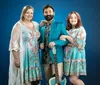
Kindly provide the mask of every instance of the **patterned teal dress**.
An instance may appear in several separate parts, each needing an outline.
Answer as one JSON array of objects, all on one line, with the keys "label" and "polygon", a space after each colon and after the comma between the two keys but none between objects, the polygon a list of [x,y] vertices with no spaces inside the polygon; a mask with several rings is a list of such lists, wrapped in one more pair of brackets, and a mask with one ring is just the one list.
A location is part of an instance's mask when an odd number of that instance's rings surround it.
[{"label": "patterned teal dress", "polygon": [[23,68],[24,74],[23,75],[24,81],[25,83],[38,80],[41,80],[42,75],[41,74],[41,69],[40,64],[39,60],[40,62],[39,58],[38,45],[38,39],[39,35],[37,23],[34,22],[33,25],[34,23],[34,32],[33,32],[26,27],[26,26],[21,23],[20,24],[22,29],[21,33],[22,31],[22,35],[23,47],[22,45],[23,49],[23,55],[24,59],[23,64],[24,70]]},{"label": "patterned teal dress", "polygon": [[[10,58],[9,73],[9,81],[8,79],[9,85],[24,85],[24,84],[32,81],[41,80],[42,78],[42,74],[40,64],[38,48],[38,38],[40,37],[39,28],[38,30],[39,26],[38,23],[33,21],[34,29],[34,31],[33,32],[20,21],[18,21],[13,27],[11,34],[10,45],[9,43]],[[14,56],[12,52],[12,50],[17,51],[18,51],[19,55],[20,64],[20,68],[17,68],[14,63]]]},{"label": "patterned teal dress", "polygon": [[86,37],[86,33],[84,27],[80,26],[80,27],[76,29],[72,29],[68,31],[69,36],[71,36],[73,38],[74,42],[74,44],[70,43],[66,46],[64,50],[65,51],[64,54],[65,52],[64,63],[64,71],[65,75],[68,75],[66,76],[71,75],[78,75],[76,76],[82,75],[86,75],[86,60],[85,56],[86,58],[85,51],[85,46],[86,42],[85,44]]}]

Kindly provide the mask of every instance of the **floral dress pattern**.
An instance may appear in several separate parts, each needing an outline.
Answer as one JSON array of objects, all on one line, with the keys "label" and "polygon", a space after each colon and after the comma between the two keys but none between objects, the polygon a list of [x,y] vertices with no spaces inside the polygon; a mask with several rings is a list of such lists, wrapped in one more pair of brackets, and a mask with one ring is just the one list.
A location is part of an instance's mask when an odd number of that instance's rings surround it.
[{"label": "floral dress pattern", "polygon": [[64,63],[64,73],[67,75],[86,75],[86,60],[85,56],[86,58],[85,51],[85,46],[86,42],[85,44],[86,38],[86,34],[85,30],[83,26],[80,26],[80,27],[76,29],[72,29],[68,31],[68,35],[72,37],[74,41],[74,44],[70,43],[66,46],[64,50],[65,51],[64,54],[65,52]]},{"label": "floral dress pattern", "polygon": [[[13,56],[11,52],[10,55],[11,53],[10,57],[12,58],[10,61],[10,63],[12,63],[12,65],[10,65],[9,75],[10,76],[8,77],[12,79],[9,79],[9,85],[24,85],[22,84],[25,83],[33,81],[40,80],[42,79],[42,75],[41,71],[39,54],[38,49],[39,51],[38,46],[38,39],[40,35],[39,31],[38,30],[38,23],[34,22],[33,23],[34,27],[34,31],[32,33],[32,30],[31,30],[19,21],[19,22],[16,23],[13,28],[11,36],[10,45],[10,51],[13,50],[18,51],[19,49],[20,55],[20,67],[18,71],[16,71],[13,69],[12,68],[14,67],[12,67],[14,63],[11,62],[13,62],[13,57],[11,56]],[[11,76],[12,75],[14,76]],[[16,84],[15,83],[16,81]]]}]

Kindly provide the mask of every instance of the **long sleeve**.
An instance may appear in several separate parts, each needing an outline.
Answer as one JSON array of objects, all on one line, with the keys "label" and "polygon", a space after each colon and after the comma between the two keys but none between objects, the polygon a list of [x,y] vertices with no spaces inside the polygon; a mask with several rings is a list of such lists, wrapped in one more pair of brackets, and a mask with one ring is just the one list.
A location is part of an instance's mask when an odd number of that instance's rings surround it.
[{"label": "long sleeve", "polygon": [[84,27],[81,26],[80,32],[79,33],[77,37],[78,38],[75,38],[74,42],[77,43],[79,49],[84,49],[86,42],[85,44],[86,38],[86,32],[84,28]]},{"label": "long sleeve", "polygon": [[11,35],[10,44],[9,48],[10,52],[11,50],[18,51],[20,47],[19,44],[20,32],[20,24],[18,23],[16,23],[13,27]]},{"label": "long sleeve", "polygon": [[19,40],[20,36],[20,24],[18,23],[16,23],[13,27],[11,34],[10,44],[9,48],[10,54],[10,60],[9,73],[9,85],[14,85],[16,82],[16,85],[22,85],[22,80],[21,76],[23,75],[21,71],[22,71],[22,63],[23,63],[21,60],[20,64],[20,68],[16,68],[15,63],[15,62],[19,62],[18,61],[23,59],[20,59],[24,57],[20,57],[19,54],[19,48],[20,50],[19,42],[20,38]]},{"label": "long sleeve", "polygon": [[84,28],[84,27],[81,26],[79,29],[78,35],[77,33],[75,38],[71,38],[71,40],[69,37],[69,41],[73,44],[80,49],[84,49],[86,42],[85,44],[86,36],[86,32]]},{"label": "long sleeve", "polygon": [[[64,41],[59,39],[59,40],[54,41],[56,45],[63,46],[67,44],[68,42],[68,40]],[[62,25],[61,23],[61,35],[68,35],[68,33],[67,33],[65,28],[63,23]]]}]

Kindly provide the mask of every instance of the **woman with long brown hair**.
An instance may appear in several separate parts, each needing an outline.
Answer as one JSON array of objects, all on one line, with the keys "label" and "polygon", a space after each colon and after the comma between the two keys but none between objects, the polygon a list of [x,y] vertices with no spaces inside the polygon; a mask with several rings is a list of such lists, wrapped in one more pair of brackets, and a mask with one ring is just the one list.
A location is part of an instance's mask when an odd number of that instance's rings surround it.
[{"label": "woman with long brown hair", "polygon": [[82,75],[86,75],[86,64],[85,51],[85,47],[86,41],[85,43],[86,39],[86,32],[83,26],[82,25],[81,19],[79,14],[76,12],[71,12],[68,16],[67,21],[67,25],[66,30],[67,28],[68,35],[63,35],[59,38],[62,40],[66,40],[67,39],[69,40],[69,44],[66,46],[64,50],[65,50],[64,65],[64,71],[65,75],[69,76],[70,81],[72,85],[84,85],[83,81],[79,79],[79,76]]}]

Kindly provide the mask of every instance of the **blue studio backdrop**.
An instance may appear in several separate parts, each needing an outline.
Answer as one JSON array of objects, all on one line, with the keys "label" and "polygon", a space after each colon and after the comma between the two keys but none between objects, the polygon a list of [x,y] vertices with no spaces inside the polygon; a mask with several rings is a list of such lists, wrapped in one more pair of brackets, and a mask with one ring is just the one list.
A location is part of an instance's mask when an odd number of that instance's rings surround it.
[{"label": "blue studio backdrop", "polygon": [[[69,12],[73,11],[77,11],[81,16],[83,25],[86,30],[87,34],[86,47],[86,51],[87,69],[87,76],[82,76],[81,78],[85,83],[87,85],[97,85],[97,81],[99,81],[99,76],[100,66],[97,66],[97,64],[100,64],[99,59],[100,61],[99,54],[100,56],[99,47],[100,49],[99,42],[100,44],[99,36],[100,28],[99,28],[100,23],[99,19],[100,17],[100,13],[99,9],[100,5],[99,0],[63,0],[1,0],[0,3],[0,85],[8,85],[8,80],[9,62],[9,50],[8,52],[10,36],[13,25],[19,20],[22,8],[26,5],[30,5],[34,7],[35,11],[34,12],[34,21],[38,21],[36,22],[40,23],[40,21],[44,19],[42,9],[45,6],[43,5],[49,4],[53,6],[55,10],[55,20],[62,21],[65,23],[65,27],[66,25],[66,19],[69,13]],[[45,80],[43,80],[42,83],[42,85],[44,85]],[[66,84],[69,85],[69,84],[70,83]],[[98,85],[100,85],[99,83]]]}]

